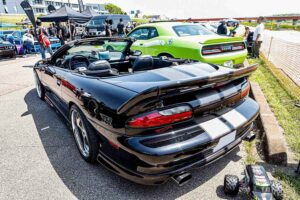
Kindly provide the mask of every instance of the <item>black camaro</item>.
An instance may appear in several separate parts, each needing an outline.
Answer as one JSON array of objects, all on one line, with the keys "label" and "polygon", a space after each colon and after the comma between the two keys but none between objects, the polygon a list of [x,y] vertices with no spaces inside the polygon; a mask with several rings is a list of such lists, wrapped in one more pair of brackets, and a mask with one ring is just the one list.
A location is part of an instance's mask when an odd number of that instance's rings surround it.
[{"label": "black camaro", "polygon": [[248,97],[250,86],[248,78],[252,72],[256,70],[256,65],[236,70],[209,64],[162,57],[158,58],[144,55],[139,57],[138,52],[131,52],[130,47],[133,41],[129,39],[111,38],[93,38],[71,42],[61,47],[51,58],[39,61],[34,67],[37,93],[41,99],[45,99],[58,110],[70,122],[77,146],[82,157],[89,162],[99,162],[112,171],[119,175],[137,183],[153,185],[163,183],[172,177],[180,186],[192,178],[189,169],[205,165],[219,158],[238,146],[243,139],[252,139],[250,132],[259,111],[259,106],[255,101]]}]

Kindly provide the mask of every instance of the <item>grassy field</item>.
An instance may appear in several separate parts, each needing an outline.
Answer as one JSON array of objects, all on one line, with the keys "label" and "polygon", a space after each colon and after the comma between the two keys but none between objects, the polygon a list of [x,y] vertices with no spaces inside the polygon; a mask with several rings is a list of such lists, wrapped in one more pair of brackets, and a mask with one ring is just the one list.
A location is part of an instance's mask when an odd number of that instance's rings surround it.
[{"label": "grassy field", "polygon": [[[251,81],[259,84],[261,88],[264,93],[267,100],[279,123],[284,130],[284,133],[287,140],[289,146],[295,154],[298,160],[300,157],[300,108],[295,107],[295,103],[299,100],[300,96],[298,96],[300,89],[299,87],[294,85],[280,70],[280,72],[268,63],[268,65],[261,59],[257,59],[253,60],[248,60],[252,63],[259,63],[259,69],[255,72],[251,78]],[[282,183],[284,188],[285,199],[289,199],[296,200],[300,199],[300,178],[296,176],[292,176],[278,170],[271,174]],[[255,143],[253,141],[252,143],[247,142],[243,144],[247,153],[246,161],[245,159],[246,164],[252,164],[256,163],[256,157],[254,154]]]},{"label": "grassy field", "polygon": [[299,160],[300,157],[300,108],[297,108],[295,105],[296,102],[300,100],[293,96],[292,97],[292,92],[288,91],[287,88],[282,87],[281,81],[276,78],[273,74],[271,70],[267,66],[264,61],[260,60],[253,60],[249,62],[259,62],[260,66],[256,72],[255,72],[251,78],[251,81],[256,82],[259,84],[266,97],[267,100],[279,123],[282,128],[284,129],[284,133],[287,140],[288,144]]},{"label": "grassy field", "polygon": [[[280,26],[280,30],[295,30],[300,31],[300,26],[299,24],[295,26],[292,25],[292,23],[281,23]],[[265,24],[265,28],[271,30],[276,30],[277,28],[276,22],[266,22]],[[252,26],[254,27],[258,24],[255,22],[243,22],[240,24],[242,24],[246,26]]]}]

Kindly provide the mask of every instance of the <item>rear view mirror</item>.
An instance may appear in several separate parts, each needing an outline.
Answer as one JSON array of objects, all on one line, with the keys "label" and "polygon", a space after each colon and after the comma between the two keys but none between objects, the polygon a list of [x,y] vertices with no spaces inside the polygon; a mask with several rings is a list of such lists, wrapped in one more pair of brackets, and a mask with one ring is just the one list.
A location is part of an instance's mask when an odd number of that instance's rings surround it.
[{"label": "rear view mirror", "polygon": [[133,52],[133,56],[138,56],[142,55],[142,52],[138,50],[136,50]]}]

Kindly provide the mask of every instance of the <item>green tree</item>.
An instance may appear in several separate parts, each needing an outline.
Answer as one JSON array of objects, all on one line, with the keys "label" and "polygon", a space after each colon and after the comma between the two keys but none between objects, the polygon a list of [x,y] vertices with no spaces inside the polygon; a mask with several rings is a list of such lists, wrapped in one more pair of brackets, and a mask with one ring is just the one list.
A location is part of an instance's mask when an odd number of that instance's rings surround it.
[{"label": "green tree", "polygon": [[105,9],[111,14],[124,14],[125,12],[119,7],[111,3],[109,3],[105,5]]}]

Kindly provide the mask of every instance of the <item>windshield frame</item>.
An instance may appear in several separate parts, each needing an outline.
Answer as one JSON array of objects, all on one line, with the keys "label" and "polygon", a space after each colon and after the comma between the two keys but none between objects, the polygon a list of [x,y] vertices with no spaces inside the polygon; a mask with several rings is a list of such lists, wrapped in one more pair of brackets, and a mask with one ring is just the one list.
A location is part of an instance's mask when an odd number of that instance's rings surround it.
[{"label": "windshield frame", "polygon": [[[194,24],[181,24],[183,25],[178,25],[172,26],[172,30],[175,32],[178,37],[182,37],[197,36],[212,35],[213,35],[215,34],[204,27],[200,25]],[[180,28],[182,27],[200,27],[198,28],[202,30],[202,31],[207,33],[208,34],[204,34],[188,35],[181,35],[176,28]]]}]

